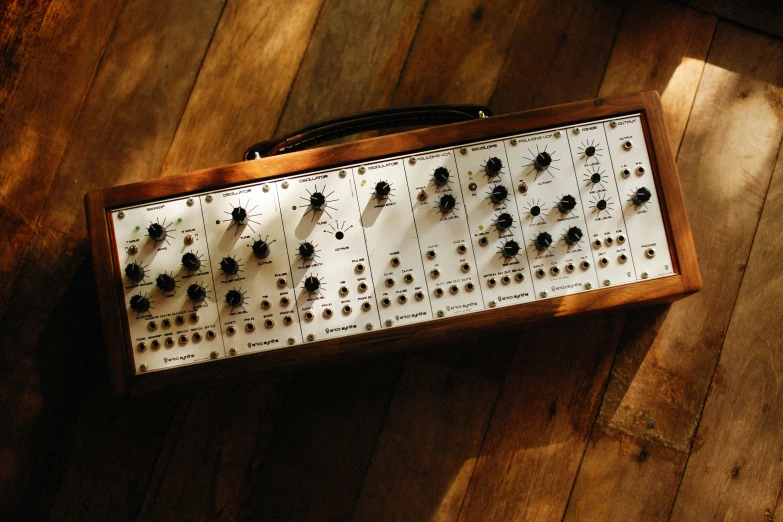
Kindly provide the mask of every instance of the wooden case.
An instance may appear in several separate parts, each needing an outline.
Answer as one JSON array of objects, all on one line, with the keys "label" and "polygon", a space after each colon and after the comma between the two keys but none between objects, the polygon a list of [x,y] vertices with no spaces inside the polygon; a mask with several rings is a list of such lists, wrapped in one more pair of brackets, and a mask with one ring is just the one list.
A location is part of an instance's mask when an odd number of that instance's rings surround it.
[{"label": "wooden case", "polygon": [[[478,336],[488,331],[501,332],[559,317],[676,300],[699,290],[702,284],[697,258],[658,92],[646,91],[640,93],[602,98],[424,129],[298,152],[91,192],[84,197],[112,390],[119,394],[138,394],[177,385],[260,373],[298,365],[311,365],[414,349],[419,345]],[[621,116],[634,113],[642,113],[648,149],[672,256],[675,275],[582,293],[400,327],[377,330],[359,335],[175,368],[166,371],[135,375],[132,369],[132,347],[124,318],[125,306],[119,274],[123,274],[111,242],[112,230],[108,212],[120,207],[208,190],[215,190],[254,180],[279,178],[312,170],[334,167],[433,148],[558,126],[570,125],[593,119]]]}]

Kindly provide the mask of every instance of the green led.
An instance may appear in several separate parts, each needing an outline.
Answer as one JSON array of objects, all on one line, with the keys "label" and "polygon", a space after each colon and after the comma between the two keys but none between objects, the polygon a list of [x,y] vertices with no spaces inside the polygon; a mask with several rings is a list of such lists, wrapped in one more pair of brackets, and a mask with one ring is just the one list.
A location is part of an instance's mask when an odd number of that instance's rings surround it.
[{"label": "green led", "polygon": [[135,229],[136,233],[137,232],[140,230],[140,226],[136,226]]},{"label": "green led", "polygon": [[180,218],[177,219],[177,224],[180,224],[182,221],[182,219]]}]

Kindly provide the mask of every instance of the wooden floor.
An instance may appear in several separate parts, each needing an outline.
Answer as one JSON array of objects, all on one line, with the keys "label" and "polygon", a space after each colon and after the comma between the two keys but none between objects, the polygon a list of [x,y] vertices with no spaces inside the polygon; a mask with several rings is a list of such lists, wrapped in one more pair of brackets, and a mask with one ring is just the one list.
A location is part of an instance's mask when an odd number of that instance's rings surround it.
[{"label": "wooden floor", "polygon": [[[573,0],[170,0],[4,0],[0,17],[0,482],[0,520],[312,520],[316,521],[783,520],[783,274],[783,10],[777,2]],[[650,88],[661,91],[704,277],[703,291],[672,306],[570,320],[473,345],[421,347],[418,353],[281,376],[276,379],[145,400],[119,400],[107,396],[101,336],[82,200],[86,191],[238,161],[247,145],[321,119],[376,107],[433,102],[487,103],[500,113]]]}]

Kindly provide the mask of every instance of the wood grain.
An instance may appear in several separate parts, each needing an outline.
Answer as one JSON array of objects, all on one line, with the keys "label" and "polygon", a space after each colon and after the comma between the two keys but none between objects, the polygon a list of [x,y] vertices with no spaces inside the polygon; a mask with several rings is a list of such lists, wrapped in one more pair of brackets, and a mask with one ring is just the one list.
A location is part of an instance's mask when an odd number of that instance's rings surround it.
[{"label": "wood grain", "polygon": [[253,143],[272,137],[311,34],[323,0],[294,0],[287,2],[271,2],[263,0],[244,0],[228,3],[224,11],[173,141],[162,170],[164,176],[240,161],[244,150]]},{"label": "wood grain", "polygon": [[461,0],[457,2],[448,0],[432,0],[427,3],[393,98],[392,105],[397,106],[412,104],[447,103],[487,103],[491,97],[510,46],[516,20],[526,3],[507,0]]},{"label": "wood grain", "polygon": [[678,151],[699,83],[718,18],[663,0],[630,0],[626,7],[599,92],[600,97],[647,89],[657,90],[661,95],[664,112],[673,150]]},{"label": "wood grain", "polygon": [[[523,334],[494,411],[458,520],[561,520],[598,408],[612,361],[624,314],[616,314],[560,322],[556,330],[549,328]],[[587,340],[575,346],[574,339]]]},{"label": "wood grain", "polygon": [[[783,352],[779,333],[780,308],[770,304],[779,303],[783,290],[783,277],[778,269],[778,261],[783,254],[783,232],[780,225],[783,220],[783,150],[781,150],[754,239],[753,245],[703,414],[672,513],[672,521],[684,521],[698,518],[716,520],[770,520],[768,514],[775,509],[783,480],[783,433],[780,428],[783,423],[783,406],[779,399],[783,393]],[[777,101],[777,108],[771,107],[778,117],[783,117],[783,73],[777,83],[765,86],[764,93]]]},{"label": "wood grain", "polygon": [[[632,1],[627,5],[601,88],[601,95],[608,95],[629,88],[654,88],[661,91],[666,123],[671,132],[671,146],[674,151],[678,149],[699,83],[717,19],[669,2],[644,2]],[[685,454],[657,446],[616,430],[597,425],[594,430],[583,460],[566,514],[565,520],[659,520],[668,516],[686,460]],[[668,306],[630,312],[618,348],[620,355],[616,359],[610,376],[607,393],[620,393],[631,385],[641,364],[667,313]],[[644,448],[653,447],[660,457],[638,461],[629,454],[635,450],[638,456]],[[665,30],[671,36],[664,40],[659,37]],[[639,489],[638,483],[647,480],[647,486]]]},{"label": "wood grain", "polygon": [[624,6],[625,0],[605,0],[601,2],[582,0],[561,3],[544,0],[533,0],[525,3],[517,22],[509,54],[504,64],[490,105],[499,114],[535,107],[553,105],[571,100],[592,98],[597,94]]},{"label": "wood grain", "polygon": [[[327,0],[322,9],[287,101],[276,134],[281,135],[318,121],[357,112],[388,106],[394,91],[395,80],[399,75],[419,21],[425,0],[398,2],[391,0],[368,2],[362,0],[334,1]],[[251,145],[254,139],[244,145]]]},{"label": "wood grain", "polygon": [[746,0],[742,1],[720,0],[677,0],[682,3],[703,11],[709,12],[732,21],[758,29],[779,37],[783,37],[783,13],[780,8],[780,4],[775,0]]},{"label": "wood grain", "polygon": [[623,433],[611,428],[596,425],[593,431],[573,489],[564,521],[655,521],[668,519],[671,508],[671,500],[676,494],[687,455]]},{"label": "wood grain", "polygon": [[[628,376],[621,376],[609,387],[601,412],[601,422],[635,435],[684,452],[688,451],[736,297],[783,132],[779,103],[780,68],[776,65],[783,57],[781,43],[722,22],[718,27],[680,151],[678,163],[701,266],[705,267],[704,288],[699,294],[672,306],[658,332],[645,337],[648,351],[631,382]],[[625,357],[637,357],[638,346],[629,345],[618,353],[618,368],[629,367]],[[632,319],[638,331],[647,320],[637,314]]]}]

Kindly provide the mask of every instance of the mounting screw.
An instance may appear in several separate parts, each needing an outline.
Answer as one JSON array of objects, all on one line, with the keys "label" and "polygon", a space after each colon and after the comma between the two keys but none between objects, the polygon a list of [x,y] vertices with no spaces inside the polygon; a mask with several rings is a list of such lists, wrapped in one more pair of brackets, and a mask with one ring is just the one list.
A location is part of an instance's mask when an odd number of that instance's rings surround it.
[{"label": "mounting screw", "polygon": [[610,125],[611,128],[616,128],[617,126],[617,122],[613,120],[614,121],[611,121],[609,125]]},{"label": "mounting screw", "polygon": [[365,326],[366,330],[370,331],[373,330],[374,326],[373,323],[367,323]]},{"label": "mounting screw", "polygon": [[394,323],[395,322],[391,319],[387,319],[385,322],[385,325],[388,327],[392,326]]},{"label": "mounting screw", "polygon": [[186,202],[187,206],[193,206],[194,202],[193,198],[188,198]]},{"label": "mounting screw", "polygon": [[[362,175],[366,172],[366,168],[367,167],[361,166],[357,169],[359,174]],[[415,158],[414,161],[415,163]]]},{"label": "mounting screw", "polygon": [[642,272],[641,274],[641,278],[643,279],[647,279],[649,276],[648,272]]},{"label": "mounting screw", "polygon": [[556,138],[560,138],[562,135],[561,131],[557,130],[559,131],[555,131],[553,135]]},{"label": "mounting screw", "polygon": [[289,185],[290,184],[286,181],[284,181],[281,185],[283,189],[287,189]]},{"label": "mounting screw", "polygon": [[466,155],[468,152],[467,148],[463,147],[460,149],[460,153],[464,155]]},{"label": "mounting screw", "polygon": [[411,157],[410,159],[409,157],[409,163],[412,165],[414,165],[416,162],[417,161],[415,157]]},{"label": "mounting screw", "polygon": [[592,288],[592,284],[590,282],[586,282],[584,285],[584,288],[588,290]]},{"label": "mounting screw", "polygon": [[211,360],[212,359],[217,359],[218,357],[218,352],[216,351],[214,351],[210,353]]},{"label": "mounting screw", "polygon": [[205,197],[205,201],[208,203],[212,202],[213,198],[213,196],[212,195],[208,195]]},{"label": "mounting screw", "polygon": [[497,304],[495,300],[490,300],[489,303],[488,302],[490,308],[492,308],[496,307]]},{"label": "mounting screw", "polygon": [[574,133],[572,134],[578,135],[580,133],[580,129],[577,127],[575,128],[574,128],[572,132]]},{"label": "mounting screw", "polygon": [[148,368],[149,367],[145,364],[141,364],[139,368],[140,372],[146,372]]},{"label": "mounting screw", "polygon": [[296,340],[294,337],[289,337],[287,341],[289,345],[291,345],[295,344]]},{"label": "mounting screw", "polygon": [[512,138],[509,143],[511,144],[509,145],[516,146],[518,142],[519,141],[515,138]]},{"label": "mounting screw", "polygon": [[125,213],[122,211],[121,210],[118,214],[118,218],[121,219],[123,219],[125,217]]},{"label": "mounting screw", "polygon": [[268,185],[264,185],[262,188],[262,191],[266,193],[267,192],[269,192],[270,188]]},{"label": "mounting screw", "polygon": [[610,286],[612,284],[610,279],[605,279],[603,282],[604,286]]},{"label": "mounting screw", "polygon": [[307,340],[310,341],[314,341],[316,337],[315,334],[311,333],[307,335]]},{"label": "mounting screw", "polygon": [[540,293],[540,297],[544,298],[548,296],[548,292],[544,290],[543,289]]},{"label": "mounting screw", "polygon": [[229,354],[230,356],[234,356],[238,353],[237,352],[236,348],[230,348],[229,350]]},{"label": "mounting screw", "polygon": [[440,317],[444,317],[445,315],[445,311],[441,309],[440,308],[437,312],[437,316]]}]

